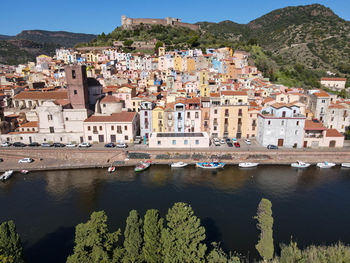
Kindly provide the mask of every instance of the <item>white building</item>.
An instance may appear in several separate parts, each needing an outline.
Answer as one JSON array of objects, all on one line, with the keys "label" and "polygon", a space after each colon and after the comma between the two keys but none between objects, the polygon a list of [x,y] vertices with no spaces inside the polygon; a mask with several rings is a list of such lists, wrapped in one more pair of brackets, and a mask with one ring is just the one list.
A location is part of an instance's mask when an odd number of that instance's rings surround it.
[{"label": "white building", "polygon": [[303,146],[304,131],[305,119],[304,115],[300,114],[300,110],[298,106],[291,104],[284,104],[276,103],[262,110],[258,117],[258,125],[257,142],[265,147],[269,145],[276,145],[280,147],[297,148],[302,148]]},{"label": "white building", "polygon": [[165,149],[174,148],[204,148],[209,147],[210,140],[208,135],[206,132],[194,133],[159,133],[155,132],[151,134],[149,141],[149,148],[161,148]]}]

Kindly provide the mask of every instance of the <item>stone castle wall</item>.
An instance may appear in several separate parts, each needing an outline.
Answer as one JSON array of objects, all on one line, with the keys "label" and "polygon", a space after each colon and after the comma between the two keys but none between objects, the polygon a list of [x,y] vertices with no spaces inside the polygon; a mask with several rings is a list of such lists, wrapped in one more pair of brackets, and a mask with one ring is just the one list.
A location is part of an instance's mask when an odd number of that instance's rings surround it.
[{"label": "stone castle wall", "polygon": [[142,24],[149,25],[164,25],[164,26],[168,25],[175,26],[179,26],[188,28],[192,30],[199,30],[201,26],[188,23],[185,23],[181,22],[181,19],[177,18],[168,17],[164,19],[143,18],[129,18],[125,16],[121,16],[122,27],[126,29],[131,29],[135,26]]}]

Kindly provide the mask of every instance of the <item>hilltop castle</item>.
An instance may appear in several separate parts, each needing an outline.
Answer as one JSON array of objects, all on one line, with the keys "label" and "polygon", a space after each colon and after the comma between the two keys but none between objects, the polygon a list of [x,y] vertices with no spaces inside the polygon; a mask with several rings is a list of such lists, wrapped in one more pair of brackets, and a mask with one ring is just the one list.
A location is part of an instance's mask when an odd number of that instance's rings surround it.
[{"label": "hilltop castle", "polygon": [[181,19],[177,18],[167,17],[164,19],[143,18],[129,18],[125,16],[121,16],[121,23],[123,28],[126,29],[132,29],[134,26],[142,24],[149,25],[164,25],[179,26],[188,28],[192,30],[199,30],[201,26],[195,24],[185,23],[181,22]]}]

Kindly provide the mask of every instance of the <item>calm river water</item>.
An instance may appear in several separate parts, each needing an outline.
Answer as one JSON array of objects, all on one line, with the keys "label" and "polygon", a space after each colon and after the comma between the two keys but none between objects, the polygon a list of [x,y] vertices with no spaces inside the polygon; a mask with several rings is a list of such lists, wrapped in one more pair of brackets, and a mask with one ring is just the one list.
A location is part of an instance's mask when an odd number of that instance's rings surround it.
[{"label": "calm river water", "polygon": [[262,197],[270,199],[273,205],[274,227],[274,237],[276,246],[282,242],[289,242],[291,236],[302,246],[313,244],[328,244],[339,241],[350,243],[350,171],[342,168],[320,169],[314,167],[304,170],[298,170],[285,166],[262,166],[258,168],[242,170],[235,166],[228,166],[216,172],[190,167],[183,169],[172,169],[168,166],[154,166],[136,176],[132,168],[119,168],[117,173],[110,175],[103,169],[38,172],[34,172],[27,175],[16,175],[9,181],[0,185],[0,198],[1,206],[0,221],[13,219],[22,238],[29,263],[63,263],[73,247],[74,227],[79,223],[86,221],[93,211],[105,210],[108,216],[111,230],[118,228],[124,229],[126,217],[131,209],[137,209],[142,216],[148,208],[157,208],[164,215],[174,202],[182,201],[190,203],[202,223],[206,227],[208,241],[220,241],[224,248],[236,251],[250,258],[256,257],[255,245],[258,237],[254,217],[259,202]]}]

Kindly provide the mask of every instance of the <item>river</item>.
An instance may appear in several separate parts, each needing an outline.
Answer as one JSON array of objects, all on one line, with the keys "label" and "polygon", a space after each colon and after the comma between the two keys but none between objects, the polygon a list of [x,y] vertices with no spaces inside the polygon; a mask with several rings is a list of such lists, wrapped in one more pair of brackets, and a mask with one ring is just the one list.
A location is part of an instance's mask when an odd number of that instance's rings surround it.
[{"label": "river", "polygon": [[215,171],[203,170],[192,166],[182,169],[173,169],[165,165],[158,165],[136,175],[131,167],[118,168],[115,174],[107,174],[106,169],[91,169],[33,172],[27,175],[17,174],[7,182],[0,184],[0,197],[1,205],[0,222],[13,219],[21,236],[29,263],[64,263],[68,254],[72,253],[75,226],[79,223],[87,221],[92,211],[105,210],[108,216],[111,230],[124,229],[126,217],[131,209],[136,209],[142,216],[148,208],[158,208],[163,216],[174,203],[181,201],[190,203],[196,214],[206,228],[208,241],[221,241],[222,246],[226,249],[234,250],[250,258],[256,257],[255,245],[259,234],[256,228],[256,222],[253,218],[256,213],[257,205],[262,197],[270,199],[273,205],[274,227],[274,237],[276,248],[280,242],[288,243],[291,237],[301,246],[312,244],[328,244],[340,241],[350,244],[350,229],[348,225],[350,221],[350,170],[342,168],[320,169],[313,166],[303,171],[286,166],[263,166],[251,169],[240,169],[236,166],[228,166],[223,170]]}]

